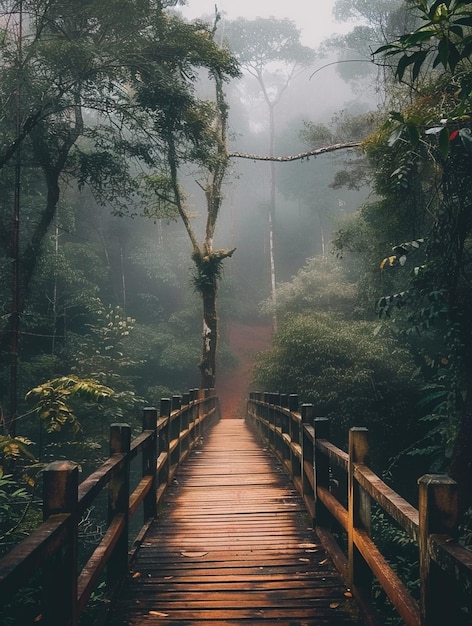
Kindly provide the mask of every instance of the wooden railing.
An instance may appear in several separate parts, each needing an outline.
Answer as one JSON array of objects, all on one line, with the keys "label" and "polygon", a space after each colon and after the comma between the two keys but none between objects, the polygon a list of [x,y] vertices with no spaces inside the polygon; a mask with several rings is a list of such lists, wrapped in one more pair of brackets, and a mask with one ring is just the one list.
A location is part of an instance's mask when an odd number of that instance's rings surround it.
[{"label": "wooden railing", "polygon": [[[42,569],[41,581],[42,591],[41,623],[51,626],[75,626],[106,566],[107,595],[112,596],[128,573],[129,547],[129,521],[142,506],[146,523],[132,546],[138,544],[149,521],[156,516],[158,506],[179,465],[199,440],[205,430],[220,418],[218,400],[212,390],[192,390],[189,394],[161,400],[160,416],[156,408],[150,407],[143,410],[142,434],[131,442],[131,427],[126,424],[112,424],[110,431],[110,457],[103,465],[79,485],[77,464],[67,461],[53,462],[46,467],[43,474],[43,524],[0,561],[0,604],[5,604],[21,588],[26,585],[38,568]],[[106,486],[108,490],[108,525],[99,544],[78,574],[78,528],[83,515]],[[142,477],[130,494],[130,462],[139,455],[142,459]]]},{"label": "wooden railing", "polygon": [[[369,448],[367,428],[352,428],[349,432],[349,453],[344,452],[329,441],[329,420],[315,417],[313,404],[299,404],[296,395],[253,392],[248,401],[247,420],[273,450],[303,497],[320,537],[371,623],[380,623],[371,604],[373,576],[378,581],[405,624],[409,626],[443,626],[469,623],[461,611],[471,597],[472,579],[472,553],[456,542],[458,512],[456,483],[446,475],[427,474],[419,479],[419,510],[413,507],[379,478],[366,464]],[[420,578],[420,601],[416,601],[371,538],[371,502],[376,502],[392,521],[417,542]],[[333,525],[343,530],[347,541],[347,551],[341,548],[330,529]],[[332,479],[333,467],[339,468],[346,477],[344,491]]]}]

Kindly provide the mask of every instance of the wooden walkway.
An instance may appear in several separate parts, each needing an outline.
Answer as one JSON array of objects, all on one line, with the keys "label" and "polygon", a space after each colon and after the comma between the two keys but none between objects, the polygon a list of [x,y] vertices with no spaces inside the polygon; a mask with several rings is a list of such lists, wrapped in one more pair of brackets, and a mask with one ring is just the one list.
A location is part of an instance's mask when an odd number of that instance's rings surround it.
[{"label": "wooden walkway", "polygon": [[222,419],[205,437],[205,441],[183,464],[166,499],[163,512],[150,528],[138,553],[130,579],[111,618],[112,626],[171,624],[185,626],[252,624],[299,626],[358,624],[355,607],[349,593],[321,547],[299,496],[272,456],[264,450],[241,419]]}]

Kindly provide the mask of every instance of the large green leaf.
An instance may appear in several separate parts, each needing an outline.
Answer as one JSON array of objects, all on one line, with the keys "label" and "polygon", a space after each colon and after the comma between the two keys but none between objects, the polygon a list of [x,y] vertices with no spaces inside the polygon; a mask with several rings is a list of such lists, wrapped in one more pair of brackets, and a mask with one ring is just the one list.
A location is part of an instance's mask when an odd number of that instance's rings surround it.
[{"label": "large green leaf", "polygon": [[448,128],[444,127],[439,134],[439,149],[442,157],[445,158],[448,156],[450,147],[450,138],[449,140],[450,133]]}]

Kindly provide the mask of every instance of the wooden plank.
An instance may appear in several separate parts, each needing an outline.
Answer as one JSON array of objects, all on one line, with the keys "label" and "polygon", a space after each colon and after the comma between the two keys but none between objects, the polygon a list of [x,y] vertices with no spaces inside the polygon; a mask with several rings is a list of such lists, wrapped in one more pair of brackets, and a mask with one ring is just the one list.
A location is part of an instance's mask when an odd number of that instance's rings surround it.
[{"label": "wooden plank", "polygon": [[52,516],[22,542],[14,547],[0,562],[0,588],[1,592],[0,603],[2,604],[22,586],[36,569],[40,568],[50,555],[63,544],[67,536],[67,525],[70,515],[66,513]]},{"label": "wooden plank", "polygon": [[129,513],[131,518],[136,512],[153,485],[153,476],[144,476],[141,480],[131,495],[130,494]]},{"label": "wooden plank", "polygon": [[95,550],[84,567],[78,579],[78,596],[79,612],[83,610],[104,569],[111,554],[125,526],[125,519],[123,515],[119,515],[113,519],[102,540]]},{"label": "wooden plank", "polygon": [[330,624],[342,626],[360,623],[353,601],[341,578],[327,557],[299,495],[274,458],[260,446],[242,420],[223,420],[204,436],[204,444],[191,454],[176,474],[162,507],[162,514],[150,528],[136,556],[129,582],[111,616],[111,626],[162,624],[196,625],[201,624],[296,624],[300,625]]},{"label": "wooden plank", "polygon": [[365,531],[360,529],[354,529],[354,542],[371,569],[376,576],[386,593],[402,618],[406,626],[419,626],[421,622],[420,612],[418,604],[411,596],[406,586],[398,577],[389,564],[380,552],[375,544]]},{"label": "wooden plank", "polygon": [[417,510],[390,487],[383,482],[372,470],[364,465],[359,465],[354,467],[354,476],[362,487],[374,500],[378,502],[385,511],[416,541],[418,541],[419,515]]}]

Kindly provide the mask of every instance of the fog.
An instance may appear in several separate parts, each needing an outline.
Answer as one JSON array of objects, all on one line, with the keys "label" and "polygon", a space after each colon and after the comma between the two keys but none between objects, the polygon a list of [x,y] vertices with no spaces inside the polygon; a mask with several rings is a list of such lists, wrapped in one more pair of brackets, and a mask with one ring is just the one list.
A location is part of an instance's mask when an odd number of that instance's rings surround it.
[{"label": "fog", "polygon": [[[375,108],[375,92],[364,91],[361,96],[336,72],[335,55],[320,52],[320,45],[334,33],[346,33],[354,26],[352,22],[336,23],[332,14],[334,0],[314,4],[312,0],[295,0],[289,3],[266,0],[223,0],[216,5],[222,17],[219,30],[221,38],[229,31],[231,21],[239,17],[254,19],[258,17],[288,19],[295,23],[301,34],[300,42],[317,52],[314,61],[292,81],[274,110],[276,155],[295,154],[308,149],[299,136],[305,122],[329,124],[334,114],[344,110],[359,113]],[[303,266],[307,258],[320,254],[329,254],[329,237],[341,217],[355,210],[362,202],[367,192],[359,193],[344,189],[334,190],[329,187],[337,170],[342,169],[352,155],[342,153],[335,155],[327,155],[311,161],[276,165],[275,237],[276,282],[287,281]],[[270,165],[266,162],[234,159],[225,189],[225,202],[218,226],[216,245],[224,247],[237,247],[236,254],[225,263],[225,277],[238,294],[239,314],[256,315],[261,302],[269,298],[270,288],[267,215],[271,182]],[[254,78],[243,71],[243,77],[226,87],[229,106],[230,151],[265,155],[269,150],[269,118],[268,109]],[[199,0],[178,9],[187,20],[203,19],[212,22],[216,4],[210,0]],[[199,188],[190,184],[190,202],[197,215],[204,216],[205,200]]]},{"label": "fog", "polygon": [[289,2],[268,0],[221,0],[216,3],[212,0],[189,0],[189,4],[179,9],[187,19],[199,18],[203,16],[207,18],[214,15],[216,5],[223,18],[234,19],[241,17],[252,19],[258,17],[283,19],[287,18],[295,22],[301,32],[302,43],[307,46],[316,47],[333,33],[345,33],[352,27],[352,23],[340,23],[334,20],[332,12],[335,0],[325,0],[317,2],[313,0],[293,0]]},{"label": "fog", "polygon": [[[55,359],[58,345],[69,355],[69,334],[74,333],[74,341],[81,341],[82,330],[98,323],[94,317],[98,294],[106,307],[120,307],[122,313],[136,320],[133,345],[139,365],[135,366],[144,396],[153,388],[151,400],[199,384],[196,365],[201,347],[201,302],[193,287],[194,266],[191,243],[182,223],[171,218],[144,217],[131,199],[123,211],[85,187],[77,191],[73,185],[64,189],[64,205],[59,206],[51,237],[47,239],[46,261],[31,291],[31,299],[44,317],[46,332],[42,326],[29,347],[32,361],[48,349]],[[275,283],[290,281],[312,256],[329,254],[331,233],[336,229],[340,218],[356,210],[368,193],[330,187],[334,176],[354,155],[344,152],[292,163],[271,164],[260,160],[232,158],[223,188],[224,202],[217,223],[214,246],[236,252],[224,261],[224,273],[218,296],[221,335],[220,354],[230,362],[231,356],[225,343],[232,320],[260,320],[264,302],[270,299],[273,275],[270,253],[274,241]],[[265,0],[222,0],[217,4],[222,17],[217,35],[223,42],[231,30],[231,21],[239,17],[289,20],[300,30],[300,43],[316,52],[308,65],[290,80],[273,110],[273,143],[268,106],[257,80],[243,68],[242,77],[226,83],[226,97],[229,105],[228,146],[230,151],[266,156],[273,149],[276,155],[298,154],[314,147],[299,135],[307,124],[328,124],[339,111],[362,112],[375,108],[375,94],[341,78],[336,69],[337,51],[321,52],[320,45],[334,33],[347,33],[355,24],[336,22],[331,14],[335,1],[294,0],[290,3]],[[207,209],[203,180],[195,164],[178,173],[185,176],[186,205],[201,243]],[[214,0],[188,0],[188,6],[172,8],[188,20],[203,19],[212,24],[215,11]],[[22,246],[27,247],[27,237],[42,214],[25,190],[23,195]],[[282,63],[266,73],[270,92],[275,93],[285,70]],[[214,99],[213,84],[202,71],[198,96]],[[25,392],[38,382],[33,367],[22,383]],[[72,269],[59,276],[56,266],[62,254]],[[97,115],[85,110],[90,129],[96,123]],[[9,134],[8,116],[3,116],[4,133]],[[269,214],[273,219],[273,237],[269,237]],[[46,186],[43,180],[37,187],[43,195]],[[51,358],[50,376],[57,370]],[[5,215],[10,215],[10,207],[5,203]],[[4,267],[10,266],[6,253]],[[42,380],[49,375],[41,369]],[[79,352],[70,344],[71,353]]]}]

